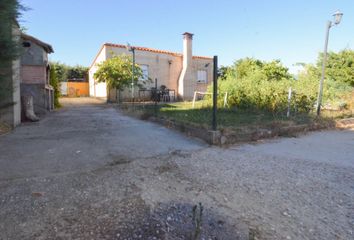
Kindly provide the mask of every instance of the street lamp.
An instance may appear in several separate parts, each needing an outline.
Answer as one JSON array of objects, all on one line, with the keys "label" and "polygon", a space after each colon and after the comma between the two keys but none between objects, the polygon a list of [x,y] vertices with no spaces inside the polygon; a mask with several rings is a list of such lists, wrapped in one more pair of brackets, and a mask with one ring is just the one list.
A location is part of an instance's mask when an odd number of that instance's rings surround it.
[{"label": "street lamp", "polygon": [[343,14],[338,10],[333,14],[334,20],[334,22],[328,21],[326,29],[326,34],[324,50],[322,66],[322,72],[319,87],[319,89],[317,101],[317,116],[319,116],[320,115],[322,98],[323,90],[323,84],[325,76],[325,69],[327,57],[327,49],[328,45],[329,31],[332,26],[338,25],[341,21]]},{"label": "street lamp", "polygon": [[128,42],[126,48],[129,51],[131,51],[133,56],[132,73],[131,91],[131,96],[133,104],[134,102],[134,78],[135,62],[135,47],[131,46]]}]

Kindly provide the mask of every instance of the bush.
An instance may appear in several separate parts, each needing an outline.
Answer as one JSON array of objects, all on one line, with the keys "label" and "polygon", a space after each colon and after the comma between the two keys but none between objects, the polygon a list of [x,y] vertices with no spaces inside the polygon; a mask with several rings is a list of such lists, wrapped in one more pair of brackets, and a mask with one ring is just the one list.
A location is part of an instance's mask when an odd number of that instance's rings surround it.
[{"label": "bush", "polygon": [[278,113],[286,110],[288,105],[288,91],[290,86],[295,92],[292,97],[293,107],[302,112],[308,112],[312,107],[315,100],[315,96],[310,96],[305,93],[301,92],[296,83],[295,80],[269,81],[263,79],[259,79],[257,75],[240,79],[236,81],[235,79],[228,79],[225,81],[221,81],[219,85],[219,102],[222,103],[222,98],[227,91],[228,95],[228,102],[229,106],[234,106],[241,109],[260,110],[274,113]]},{"label": "bush", "polygon": [[[298,76],[298,80],[293,79],[288,72],[287,68],[283,67],[279,61],[263,62],[253,59],[248,59],[243,60],[239,60],[231,67],[224,71],[223,79],[218,84],[219,92],[218,101],[222,106],[224,94],[228,92],[228,103],[229,107],[235,107],[241,109],[266,111],[274,114],[285,113],[288,107],[288,91],[291,86],[293,93],[291,103],[291,110],[302,113],[307,113],[311,111],[316,103],[318,90],[319,78],[319,72],[317,68],[313,66],[307,66],[304,72]],[[346,83],[334,80],[330,78],[325,81],[323,97],[323,103],[340,106],[347,105],[342,99],[351,92],[353,88]]]},{"label": "bush", "polygon": [[26,10],[17,0],[1,0],[0,3],[0,86],[0,108],[5,108],[13,103],[12,98],[13,86],[11,74],[12,61],[19,57],[20,49],[19,43],[13,38],[12,31],[13,27],[17,24],[17,20],[21,13]]},{"label": "bush", "polygon": [[50,70],[50,84],[54,89],[54,104],[55,108],[59,108],[61,106],[59,102],[60,92],[60,83],[57,77],[56,73],[55,68],[52,67]]}]

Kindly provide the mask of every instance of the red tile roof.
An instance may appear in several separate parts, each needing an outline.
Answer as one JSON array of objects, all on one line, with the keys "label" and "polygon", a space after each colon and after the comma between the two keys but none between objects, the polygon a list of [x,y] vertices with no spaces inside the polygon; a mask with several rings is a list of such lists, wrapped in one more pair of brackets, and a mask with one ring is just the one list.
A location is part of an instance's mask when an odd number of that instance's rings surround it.
[{"label": "red tile roof", "polygon": [[[141,51],[145,51],[157,53],[166,54],[171,55],[177,57],[183,57],[183,54],[180,53],[163,50],[156,49],[144,47],[135,46],[131,46],[137,50]],[[127,47],[127,45],[108,43],[104,43],[106,44],[103,44],[100,50],[96,56],[93,62],[90,67],[92,67],[94,64],[99,54],[102,50],[104,46],[110,47],[125,48]],[[200,59],[209,60],[213,59],[212,57],[200,56],[192,56],[193,59]]]},{"label": "red tile roof", "polygon": [[[133,46],[131,46],[137,50],[141,51],[145,51],[158,53],[167,54],[174,56],[181,57],[182,55],[182,54],[174,52],[162,50],[154,49],[145,47]],[[124,48],[128,47],[126,45],[118,44],[108,43],[103,44],[106,46],[113,47]]]}]

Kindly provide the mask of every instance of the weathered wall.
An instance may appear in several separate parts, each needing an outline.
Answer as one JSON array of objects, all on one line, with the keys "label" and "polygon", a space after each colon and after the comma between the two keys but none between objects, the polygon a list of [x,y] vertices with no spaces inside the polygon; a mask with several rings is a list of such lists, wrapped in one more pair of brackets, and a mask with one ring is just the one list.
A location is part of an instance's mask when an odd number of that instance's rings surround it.
[{"label": "weathered wall", "polygon": [[33,41],[21,38],[24,44],[23,51],[21,55],[21,96],[30,95],[33,97],[34,111],[37,114],[41,115],[46,113],[54,108],[53,93],[53,89],[49,84],[48,59],[48,55],[46,51],[43,47],[38,45]]},{"label": "weathered wall", "polygon": [[33,96],[34,112],[37,114],[42,115],[46,113],[47,111],[52,109],[51,106],[51,99],[52,97],[50,91],[46,89],[44,84],[30,84],[22,83],[21,86],[21,95],[23,96],[25,95],[29,95]]},{"label": "weathered wall", "polygon": [[27,40],[23,41],[26,42],[30,43],[30,46],[28,47],[24,47],[23,50],[21,57],[21,64],[24,65],[35,65],[39,66],[42,65],[46,66],[48,62],[48,57],[46,52],[42,47],[31,41]]},{"label": "weathered wall", "polygon": [[[184,86],[184,94],[183,99],[185,100],[189,100],[193,99],[194,91],[206,92],[208,86],[212,83],[213,79],[212,80],[213,74],[213,61],[212,59],[208,59],[200,58],[193,57],[191,67],[191,71],[188,73],[192,75],[187,78],[187,80]],[[206,70],[207,72],[207,82],[205,83],[198,83],[197,80],[197,74],[198,70]]]},{"label": "weathered wall", "polygon": [[31,84],[29,83],[38,84],[46,84],[46,76],[47,78],[46,71],[46,66],[40,65],[22,65],[21,70],[21,82],[24,83]]},{"label": "weathered wall", "polygon": [[14,101],[13,110],[14,114],[13,115],[13,125],[14,127],[20,124],[21,122],[21,104],[20,85],[21,78],[20,75],[20,59],[15,60],[17,61],[13,61],[12,71],[13,85],[13,103]]}]

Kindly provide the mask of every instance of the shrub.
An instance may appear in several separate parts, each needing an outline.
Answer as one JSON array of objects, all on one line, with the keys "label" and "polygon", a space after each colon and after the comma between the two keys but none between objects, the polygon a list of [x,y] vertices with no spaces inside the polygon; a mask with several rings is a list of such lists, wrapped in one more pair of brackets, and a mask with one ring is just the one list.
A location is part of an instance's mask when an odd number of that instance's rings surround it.
[{"label": "shrub", "polygon": [[51,68],[50,71],[50,84],[54,89],[54,104],[55,108],[59,108],[61,106],[59,102],[60,92],[60,83],[57,77],[56,73],[55,68]]},{"label": "shrub", "polygon": [[[287,68],[283,67],[279,61],[263,62],[253,59],[246,58],[242,60],[238,60],[233,66],[229,67],[224,71],[223,80],[218,83],[219,92],[218,99],[219,104],[222,105],[224,94],[228,92],[228,103],[229,107],[233,107],[250,110],[258,110],[270,112],[274,114],[285,113],[288,107],[288,91],[291,86],[293,93],[291,103],[292,111],[307,113],[313,109],[317,99],[319,77],[320,77],[318,69],[314,66],[308,65],[303,73],[300,74],[297,80],[291,77]],[[329,77],[325,82],[323,97],[323,103],[341,106],[348,105],[342,100],[344,96],[349,94],[353,88],[343,81],[336,81]],[[209,91],[213,91],[210,87]]]}]

